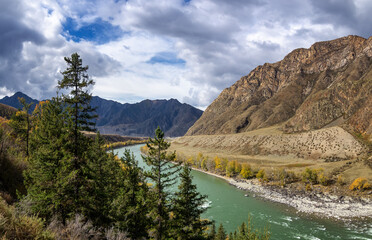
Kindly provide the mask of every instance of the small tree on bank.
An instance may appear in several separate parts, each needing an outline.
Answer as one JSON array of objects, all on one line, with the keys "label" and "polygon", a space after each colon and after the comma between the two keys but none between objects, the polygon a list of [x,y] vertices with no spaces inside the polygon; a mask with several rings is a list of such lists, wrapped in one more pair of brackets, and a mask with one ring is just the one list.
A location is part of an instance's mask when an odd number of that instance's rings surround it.
[{"label": "small tree on bank", "polygon": [[201,206],[206,202],[207,195],[202,195],[196,190],[196,185],[192,183],[191,169],[189,165],[185,164],[182,169],[180,176],[181,183],[178,187],[179,191],[176,192],[176,196],[174,202],[174,212],[175,232],[178,239],[204,239],[204,232],[207,226],[211,224],[211,222],[207,220],[202,220],[201,215],[208,209]]},{"label": "small tree on bank", "polygon": [[170,205],[171,201],[170,196],[169,187],[174,185],[177,177],[176,174],[179,170],[178,165],[174,165],[169,163],[175,160],[175,154],[171,154],[167,156],[166,150],[168,149],[170,145],[164,138],[164,134],[159,127],[155,131],[155,138],[150,138],[147,144],[148,150],[148,155],[142,158],[150,166],[151,170],[146,172],[146,176],[156,185],[152,190],[154,201],[154,206],[150,213],[150,215],[154,223],[154,227],[150,232],[151,236],[158,240],[169,238],[169,234],[171,227],[169,214],[170,212]]}]

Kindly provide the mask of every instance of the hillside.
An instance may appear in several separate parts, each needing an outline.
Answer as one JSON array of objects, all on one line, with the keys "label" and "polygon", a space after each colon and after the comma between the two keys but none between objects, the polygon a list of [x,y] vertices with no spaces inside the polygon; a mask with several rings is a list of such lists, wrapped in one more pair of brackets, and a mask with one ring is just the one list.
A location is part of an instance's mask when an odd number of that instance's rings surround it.
[{"label": "hillside", "polygon": [[10,119],[13,114],[18,110],[10,106],[0,103],[0,117],[7,118],[5,119]]},{"label": "hillside", "polygon": [[104,134],[115,134],[133,136],[153,136],[155,129],[159,126],[164,131],[165,135],[171,137],[184,135],[186,132],[195,122],[201,115],[202,111],[187,104],[182,104],[178,101],[174,99],[166,100],[145,100],[141,102],[133,104],[123,104],[113,101],[106,100],[95,96],[92,99],[91,104],[93,107],[97,107],[97,113],[99,117],[97,120],[97,128]]},{"label": "hillside", "polygon": [[283,130],[288,133],[299,132],[318,129],[328,125],[342,125],[356,132],[372,134],[372,38],[366,39],[356,36],[349,36],[330,41],[314,43],[309,49],[295,49],[282,60],[276,63],[259,66],[221,93],[218,97],[205,111],[202,116],[188,131],[186,135],[206,135],[239,133],[272,126],[284,122]]},{"label": "hillside", "polygon": [[329,177],[342,176],[349,183],[360,176],[372,181],[372,146],[371,142],[372,122],[372,38],[366,39],[355,36],[349,36],[331,41],[315,43],[308,49],[298,49],[291,52],[281,61],[271,64],[267,63],[258,67],[221,93],[218,97],[206,110],[201,117],[188,131],[185,136],[174,140],[171,148],[186,158],[195,157],[200,153],[212,160],[216,156],[249,164],[257,169],[262,168],[269,170],[276,169],[290,169],[301,173],[307,166],[314,169],[323,168]]}]

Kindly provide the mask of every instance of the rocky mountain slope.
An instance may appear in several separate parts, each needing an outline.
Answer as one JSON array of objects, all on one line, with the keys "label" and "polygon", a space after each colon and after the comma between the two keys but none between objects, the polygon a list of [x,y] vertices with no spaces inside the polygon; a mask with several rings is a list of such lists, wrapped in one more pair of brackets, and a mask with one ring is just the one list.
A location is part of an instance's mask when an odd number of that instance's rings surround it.
[{"label": "rocky mountain slope", "polygon": [[[154,131],[159,125],[164,132],[166,136],[171,137],[182,136],[195,122],[202,114],[202,111],[187,104],[182,104],[177,100],[173,99],[167,100],[145,100],[139,103],[131,104],[124,104],[94,96],[91,101],[92,107],[96,107],[96,111],[99,116],[97,120],[97,128],[103,134],[114,134],[131,136],[148,137],[154,135]],[[24,97],[27,103],[33,102],[32,111],[39,101],[28,96],[20,92],[16,92],[13,96],[7,96],[0,100],[0,104],[2,103],[17,108],[22,108],[17,97]]]},{"label": "rocky mountain slope", "polygon": [[279,62],[259,66],[221,93],[217,99],[208,107],[201,117],[188,131],[186,135],[206,135],[240,133],[271,126],[282,123],[282,130],[287,133],[300,132],[310,130],[319,129],[326,126],[341,125],[357,132],[371,134],[372,129],[372,37],[366,39],[356,36],[348,36],[334,40],[315,43],[308,49],[296,49]]},{"label": "rocky mountain slope", "polygon": [[154,136],[154,131],[159,125],[167,137],[183,136],[186,132],[202,114],[202,111],[187,104],[181,104],[177,99],[163,100],[145,100],[139,103],[131,104],[121,104],[117,102],[107,100],[97,97],[93,97],[91,103],[92,107],[97,107],[97,113],[99,117],[97,121],[97,127],[103,134],[115,134],[137,136]]}]

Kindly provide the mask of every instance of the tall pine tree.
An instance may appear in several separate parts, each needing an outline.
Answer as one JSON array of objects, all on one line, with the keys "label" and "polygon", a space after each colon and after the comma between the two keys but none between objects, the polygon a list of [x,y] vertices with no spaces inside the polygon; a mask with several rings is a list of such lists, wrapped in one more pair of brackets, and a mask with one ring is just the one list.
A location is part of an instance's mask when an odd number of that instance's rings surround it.
[{"label": "tall pine tree", "polygon": [[90,186],[87,182],[87,178],[83,175],[86,173],[87,161],[87,152],[89,148],[90,140],[81,133],[82,130],[92,130],[95,124],[93,120],[97,116],[93,114],[94,109],[90,107],[91,94],[89,94],[88,90],[94,83],[87,74],[88,66],[83,67],[81,58],[77,53],[73,53],[70,58],[66,57],[64,58],[68,66],[66,70],[62,72],[63,76],[62,80],[58,82],[58,88],[70,90],[70,93],[66,95],[62,95],[63,100],[67,105],[67,110],[70,117],[68,123],[69,133],[70,133],[68,145],[73,156],[64,168],[71,172],[70,173],[68,180],[70,188],[71,203],[74,208],[74,212],[81,213],[86,201],[87,195],[87,191],[86,187]]},{"label": "tall pine tree", "polygon": [[175,184],[177,176],[176,174],[179,170],[179,166],[169,163],[175,160],[175,155],[174,153],[167,156],[167,150],[170,145],[164,138],[164,134],[159,127],[155,131],[155,135],[154,139],[150,138],[147,146],[149,150],[147,156],[142,158],[152,169],[145,174],[156,186],[153,188],[154,206],[150,213],[150,215],[155,225],[153,229],[150,232],[151,237],[157,240],[168,239],[171,228],[170,219],[169,215],[170,211],[171,195],[168,188]]},{"label": "tall pine tree", "polygon": [[174,200],[174,208],[173,206],[175,229],[175,233],[178,239],[204,239],[205,231],[207,226],[211,224],[211,221],[201,219],[201,214],[205,212],[208,209],[201,206],[205,204],[207,196],[206,195],[202,195],[196,190],[196,185],[192,183],[191,169],[186,163],[181,170],[180,176],[181,182],[178,187],[179,191],[176,192],[176,196]]}]

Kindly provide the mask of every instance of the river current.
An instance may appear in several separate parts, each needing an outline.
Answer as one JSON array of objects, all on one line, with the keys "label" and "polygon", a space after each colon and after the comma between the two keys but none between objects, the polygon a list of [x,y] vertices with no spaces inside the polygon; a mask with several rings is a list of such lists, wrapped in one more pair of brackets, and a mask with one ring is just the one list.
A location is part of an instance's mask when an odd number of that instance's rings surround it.
[{"label": "river current", "polygon": [[[331,219],[327,219],[298,212],[295,209],[282,204],[271,202],[256,196],[252,193],[240,190],[229,184],[224,180],[207,174],[196,171],[192,171],[193,181],[197,186],[199,192],[208,196],[208,202],[205,204],[209,207],[203,217],[215,221],[217,228],[220,223],[222,223],[227,232],[233,232],[243,221],[247,222],[249,216],[251,216],[251,222],[255,228],[268,228],[271,234],[271,239],[333,239],[359,239],[372,240],[372,220],[350,220],[346,222],[338,221]],[[148,169],[146,164],[142,160],[140,149],[141,145],[136,145],[114,150],[121,158],[125,149],[129,149],[134,155],[139,164],[143,168]]]}]

